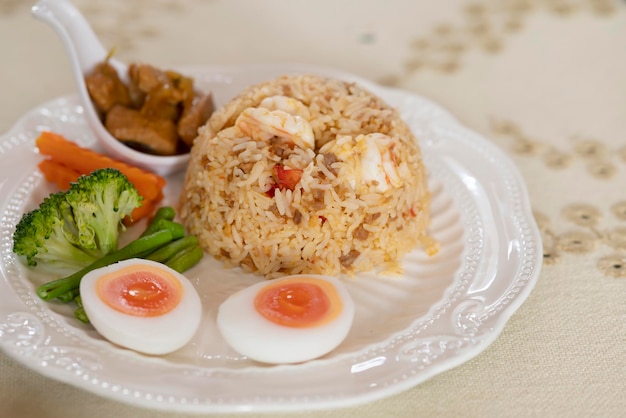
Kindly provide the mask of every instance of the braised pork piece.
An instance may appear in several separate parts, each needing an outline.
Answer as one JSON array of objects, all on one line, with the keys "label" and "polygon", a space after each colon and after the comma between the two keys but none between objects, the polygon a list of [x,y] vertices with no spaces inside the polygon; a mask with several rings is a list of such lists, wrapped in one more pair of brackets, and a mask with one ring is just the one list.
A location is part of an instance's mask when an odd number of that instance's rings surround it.
[{"label": "braised pork piece", "polygon": [[111,64],[105,61],[96,66],[93,71],[85,78],[88,91],[108,131],[119,140],[129,146],[143,152],[159,155],[173,155],[188,152],[197,134],[198,128],[204,124],[215,109],[211,93],[200,93],[194,89],[193,79],[174,71],[165,71],[146,64],[130,64],[128,71],[129,84],[125,84]]}]

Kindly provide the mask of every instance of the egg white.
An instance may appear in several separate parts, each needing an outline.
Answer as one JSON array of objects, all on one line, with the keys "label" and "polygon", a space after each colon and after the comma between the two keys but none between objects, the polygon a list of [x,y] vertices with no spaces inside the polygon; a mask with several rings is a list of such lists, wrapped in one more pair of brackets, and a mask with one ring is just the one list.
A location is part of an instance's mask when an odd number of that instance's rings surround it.
[{"label": "egg white", "polygon": [[[162,264],[148,260],[138,259],[132,259],[123,261],[92,271],[82,278],[80,286],[80,293],[84,309],[92,325],[104,338],[118,345],[143,353],[157,355],[165,354],[175,351],[189,342],[196,332],[201,322],[202,310],[200,298],[194,286],[185,276]],[[130,265],[148,265],[158,269],[167,271],[179,280],[182,287],[182,293],[180,303],[170,311],[160,316],[148,317],[133,316],[116,310],[105,303],[98,295],[96,288],[97,279],[105,274],[114,272]]]},{"label": "egg white", "polygon": [[228,298],[220,305],[217,317],[217,323],[219,331],[228,344],[238,353],[256,361],[273,364],[290,363],[299,363],[323,356],[337,347],[346,337],[352,325],[354,314],[354,303],[343,283],[332,277],[317,275],[308,274],[300,276],[311,277],[327,281],[334,285],[342,305],[342,309],[339,315],[333,320],[317,327],[299,328],[278,325],[265,318],[255,309],[254,300],[259,291],[264,287],[282,280],[298,277],[298,275],[293,275],[258,283],[239,291]]}]

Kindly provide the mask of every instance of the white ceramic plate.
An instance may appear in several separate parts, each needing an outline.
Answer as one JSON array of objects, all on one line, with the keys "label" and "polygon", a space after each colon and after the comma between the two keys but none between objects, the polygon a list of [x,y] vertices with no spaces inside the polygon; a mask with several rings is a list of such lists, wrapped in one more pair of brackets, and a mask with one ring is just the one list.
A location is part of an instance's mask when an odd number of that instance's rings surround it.
[{"label": "white ceramic plate", "polygon": [[[36,169],[39,158],[33,143],[41,130],[52,130],[84,145],[95,146],[75,96],[59,98],[30,111],[0,141],[0,269],[0,347],[18,361],[47,376],[115,400],[156,409],[199,412],[303,410],[351,406],[395,394],[474,357],[495,340],[509,318],[529,294],[539,274],[542,257],[541,240],[530,209],[524,183],[509,159],[481,136],[463,127],[439,106],[410,93],[383,88],[345,73],[303,66],[262,66],[241,68],[181,68],[201,86],[212,89],[219,105],[248,85],[284,73],[311,72],[361,82],[392,105],[397,106],[418,137],[430,175],[433,198],[431,233],[441,242],[441,253],[431,258],[416,250],[404,259],[405,276],[388,278],[365,274],[346,282],[357,306],[354,326],[343,345],[325,357],[299,365],[264,366],[240,357],[223,342],[214,326],[217,305],[235,290],[259,280],[236,269],[227,270],[210,257],[186,273],[196,285],[203,300],[205,319],[194,341],[176,353],[161,357],[148,357],[115,346],[102,339],[92,328],[73,319],[71,306],[40,301],[34,292],[37,285],[50,279],[25,268],[12,253],[12,233],[23,212],[34,207],[52,190]],[[164,204],[175,204],[182,177],[169,178]]]}]

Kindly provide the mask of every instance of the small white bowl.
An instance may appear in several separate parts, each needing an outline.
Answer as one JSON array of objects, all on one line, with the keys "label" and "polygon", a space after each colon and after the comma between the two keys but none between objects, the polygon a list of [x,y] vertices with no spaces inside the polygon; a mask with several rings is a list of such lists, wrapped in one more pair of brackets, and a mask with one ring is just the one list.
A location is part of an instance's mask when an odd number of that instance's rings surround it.
[{"label": "small white bowl", "polygon": [[[189,153],[171,156],[161,156],[144,153],[127,146],[111,135],[103,125],[86,88],[85,77],[99,63],[103,62],[108,54],[85,18],[75,6],[66,0],[41,0],[31,8],[32,14],[38,19],[52,26],[60,37],[64,44],[70,59],[71,66],[78,89],[78,93],[84,109],[87,123],[107,154],[114,158],[164,176],[184,170],[188,164]],[[127,65],[110,57],[109,62],[118,72],[120,77],[123,81],[128,82]]]}]

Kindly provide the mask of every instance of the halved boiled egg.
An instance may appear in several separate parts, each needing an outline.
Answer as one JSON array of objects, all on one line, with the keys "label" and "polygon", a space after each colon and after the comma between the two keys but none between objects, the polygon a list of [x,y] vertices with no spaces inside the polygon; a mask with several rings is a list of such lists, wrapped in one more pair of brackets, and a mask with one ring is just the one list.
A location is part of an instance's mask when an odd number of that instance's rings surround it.
[{"label": "halved boiled egg", "polygon": [[142,259],[132,259],[119,262],[93,271],[84,276],[80,285],[80,294],[85,311],[91,323],[100,334],[111,342],[130,349],[149,354],[164,354],[177,350],[189,342],[196,332],[200,324],[202,313],[201,301],[197,292],[193,285],[186,277],[161,263]]},{"label": "halved boiled egg", "polygon": [[354,304],[346,288],[337,278],[318,275],[305,274],[288,276],[255,284],[232,295],[220,305],[217,317],[217,325],[226,342],[239,353],[257,361],[274,364],[303,362],[325,355],[337,347],[346,337],[351,327],[354,315]]}]

